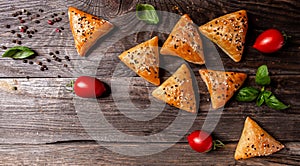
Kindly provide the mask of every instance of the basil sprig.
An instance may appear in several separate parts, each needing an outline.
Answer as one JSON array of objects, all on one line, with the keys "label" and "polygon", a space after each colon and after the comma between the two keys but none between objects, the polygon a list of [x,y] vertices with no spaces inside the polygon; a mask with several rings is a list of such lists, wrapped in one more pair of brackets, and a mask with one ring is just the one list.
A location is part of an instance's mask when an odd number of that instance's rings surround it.
[{"label": "basil sprig", "polygon": [[144,21],[148,24],[158,24],[159,20],[159,18],[155,9],[152,5],[148,4],[137,4],[136,9],[136,15],[138,19]]},{"label": "basil sprig", "polygon": [[271,91],[265,90],[265,85],[269,85],[271,81],[269,74],[268,69],[266,65],[261,65],[258,69],[256,73],[255,81],[258,85],[262,85],[263,86],[261,90],[260,91],[257,89],[253,87],[247,87],[240,89],[236,96],[236,100],[238,101],[247,102],[254,101],[256,98],[256,106],[260,106],[265,103],[267,106],[273,109],[280,110],[286,109],[290,107],[289,105],[286,105],[277,99],[274,94],[273,95]]},{"label": "basil sprig", "polygon": [[14,47],[13,47],[9,49],[5,52],[4,53],[2,56],[3,57],[9,57],[15,59],[24,59],[29,57],[35,54],[35,52],[29,48],[24,46],[16,46]]}]

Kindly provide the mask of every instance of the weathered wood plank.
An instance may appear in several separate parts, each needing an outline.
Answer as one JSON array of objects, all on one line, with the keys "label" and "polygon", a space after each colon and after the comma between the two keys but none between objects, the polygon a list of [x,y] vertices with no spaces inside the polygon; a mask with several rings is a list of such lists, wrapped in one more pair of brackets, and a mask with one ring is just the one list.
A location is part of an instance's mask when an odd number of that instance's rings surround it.
[{"label": "weathered wood plank", "polygon": [[[137,146],[144,146],[140,144],[100,144],[87,142],[85,143],[69,143],[45,145],[0,145],[0,160],[8,165],[273,165],[278,165],[282,164],[287,165],[299,165],[300,147],[299,142],[286,143],[286,148],[279,152],[267,157],[254,158],[240,161],[234,161],[233,156],[236,145],[231,143],[226,144],[225,148],[214,151],[204,154],[197,153],[191,150],[188,144],[177,144],[162,152],[148,156],[138,157],[134,157],[126,156],[112,152],[100,145],[104,145],[111,148],[125,148]],[[166,144],[153,144],[153,147],[162,146],[169,146]]]},{"label": "weathered wood plank", "polygon": [[[2,128],[1,143],[46,143],[59,141],[76,140],[91,140],[83,128],[75,109],[74,102],[82,101],[82,105],[88,110],[99,110],[100,108],[107,119],[116,128],[125,133],[136,135],[146,135],[158,133],[171,124],[178,115],[179,110],[167,105],[161,108],[159,104],[149,109],[150,103],[149,94],[155,87],[147,83],[140,78],[126,78],[104,79],[102,80],[111,86],[113,81],[115,85],[113,96],[111,94],[107,97],[98,100],[100,107],[92,105],[94,101],[87,102],[87,100],[73,100],[74,95],[65,90],[65,85],[72,79],[53,79],[49,78],[43,79],[38,78],[22,79],[0,79],[1,90],[0,107],[2,117],[0,123]],[[221,139],[232,141],[237,141],[239,137],[245,117],[250,116],[256,119],[268,131],[280,140],[285,141],[299,140],[298,127],[300,122],[298,110],[300,106],[299,96],[298,92],[294,90],[297,85],[300,76],[284,77],[281,76],[277,77],[272,77],[274,92],[280,99],[289,99],[283,101],[293,106],[285,111],[278,111],[270,109],[265,106],[261,107],[257,107],[254,103],[239,103],[233,100],[226,106],[221,118],[215,130],[216,135]],[[200,110],[196,119],[190,131],[197,129],[202,126],[209,111],[210,104],[209,99],[209,95],[202,81],[198,79],[200,98]],[[138,121],[128,118],[122,114],[126,112],[134,118],[145,117],[160,114],[155,118],[147,122]],[[182,122],[183,126],[194,119],[192,117],[186,116],[186,121]],[[252,86],[255,82],[251,76],[247,84]],[[130,82],[129,92],[126,89],[124,82]],[[91,114],[90,117],[98,116],[93,112],[86,112]],[[129,93],[132,96],[129,99],[124,96]],[[121,113],[120,109],[116,104],[123,105]],[[100,128],[108,133],[110,133],[105,127]],[[177,135],[172,130],[169,135]],[[13,86],[17,87],[16,91],[12,90]],[[128,105],[128,102],[133,102],[132,106]],[[136,112],[135,107],[142,111]],[[186,141],[185,138],[181,141]]]}]

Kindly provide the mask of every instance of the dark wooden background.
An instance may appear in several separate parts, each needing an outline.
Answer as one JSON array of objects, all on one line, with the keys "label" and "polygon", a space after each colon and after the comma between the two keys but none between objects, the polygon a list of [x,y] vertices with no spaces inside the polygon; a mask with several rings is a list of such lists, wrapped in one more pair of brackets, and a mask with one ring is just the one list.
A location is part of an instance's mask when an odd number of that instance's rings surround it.
[{"label": "dark wooden background", "polygon": [[[49,70],[40,71],[40,66],[35,63],[31,65],[20,60],[14,60],[7,58],[0,58],[0,165],[131,165],[281,165],[300,165],[300,98],[299,86],[300,76],[300,2],[296,0],[266,0],[244,1],[210,0],[187,1],[171,0],[162,1],[154,0],[141,1],[117,0],[89,0],[85,1],[79,0],[62,1],[58,0],[32,1],[10,1],[0,0],[0,46],[12,47],[18,44],[11,43],[13,39],[22,40],[22,45],[32,47],[39,55],[31,61],[40,61],[47,66]],[[132,157],[113,153],[97,143],[85,131],[80,122],[74,106],[73,94],[65,90],[65,85],[71,80],[75,79],[74,71],[89,71],[88,65],[97,65],[96,76],[110,85],[115,67],[119,62],[117,55],[123,51],[158,34],[162,43],[168,35],[154,32],[135,33],[124,38],[109,47],[100,65],[87,58],[82,58],[77,55],[68,23],[67,14],[62,15],[62,11],[67,13],[67,6],[74,6],[87,12],[111,20],[135,11],[136,3],[148,3],[154,5],[156,9],[181,14],[188,13],[196,24],[200,25],[214,18],[224,14],[242,9],[247,9],[249,20],[249,27],[244,55],[241,63],[236,63],[219,50],[224,66],[226,70],[242,71],[248,73],[247,85],[254,85],[254,77],[257,67],[263,64],[268,65],[272,81],[271,90],[284,102],[290,104],[292,108],[282,111],[271,110],[265,106],[256,107],[254,103],[239,103],[233,100],[226,105],[221,118],[213,133],[214,137],[220,139],[226,144],[225,148],[205,154],[197,153],[190,149],[185,136],[169,149],[154,155],[139,157]],[[270,156],[239,161],[235,161],[233,156],[246,116],[250,116],[255,120],[267,131],[286,146],[284,150]],[[155,119],[145,123],[132,120],[122,115],[114,104],[114,98],[110,95],[98,100],[107,119],[115,127],[122,132],[139,136],[155,134],[167,127],[173,121],[180,111],[169,106]],[[272,27],[277,28],[285,32],[292,37],[283,49],[271,55],[264,55],[254,50],[251,46],[259,32]],[[123,65],[124,73],[119,73],[114,79],[130,81],[131,89],[131,100],[138,108],[145,109],[149,104],[148,94],[154,87],[135,75]],[[210,104],[209,95],[199,75],[198,70],[206,66],[191,65],[199,85],[200,101],[200,108],[193,126],[186,134],[196,129],[200,129],[208,113]],[[30,16],[22,15],[23,24],[38,30],[31,39],[17,30],[20,25],[19,19],[11,15],[25,8],[32,13]],[[137,142],[125,142],[120,140],[116,142],[102,142],[107,146],[115,147],[144,146]],[[55,12],[62,21],[51,26],[46,23]],[[60,52],[58,56],[63,62],[56,61],[48,54],[57,50]],[[24,36],[20,39],[10,32],[13,29]],[[171,143],[163,140],[154,144],[164,146]],[[65,27],[60,33],[55,32],[56,27]],[[163,80],[168,77],[169,73],[162,73]],[[64,60],[66,55],[70,57],[70,61]],[[35,14],[40,14],[40,18],[35,18]],[[40,20],[39,24],[34,23],[34,20]],[[53,61],[47,62],[47,57]],[[82,65],[88,67],[82,70]],[[38,12],[41,8],[45,12]],[[11,27],[5,28],[8,23]],[[109,136],[111,131],[106,131]],[[129,112],[132,108],[126,108]],[[107,37],[108,43],[111,38]],[[1,54],[6,50],[2,49]]]}]

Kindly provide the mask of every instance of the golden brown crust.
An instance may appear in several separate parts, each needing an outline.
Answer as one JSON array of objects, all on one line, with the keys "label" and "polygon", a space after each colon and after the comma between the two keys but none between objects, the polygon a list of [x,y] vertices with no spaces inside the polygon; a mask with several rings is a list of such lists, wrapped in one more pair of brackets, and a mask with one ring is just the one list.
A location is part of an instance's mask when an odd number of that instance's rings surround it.
[{"label": "golden brown crust", "polygon": [[179,68],[178,68],[176,72],[170,77],[160,86],[151,93],[154,97],[163,101],[170,105],[186,111],[189,112],[196,113],[197,111],[197,106],[196,101],[193,84],[189,68],[184,64]]},{"label": "golden brown crust", "polygon": [[168,38],[163,45],[160,51],[161,54],[177,56],[181,57],[186,60],[192,63],[199,64],[204,64],[205,62],[203,52],[202,40],[201,39],[198,31],[193,22],[187,14],[184,14],[175,26],[170,34]]},{"label": "golden brown crust", "polygon": [[155,85],[160,85],[159,72],[159,63],[158,42],[158,37],[156,36],[151,39],[136,46],[128,50],[123,52],[119,57],[122,62],[126,64],[129,68],[136,72],[137,74],[145,79],[151,83]]},{"label": "golden brown crust", "polygon": [[73,7],[69,7],[68,12],[70,24],[70,28],[71,28],[75,43],[75,46],[79,55],[84,56],[89,49],[97,40],[106,34],[113,29],[114,25],[109,22],[105,20],[92,15],[84,12],[78,9]]},{"label": "golden brown crust", "polygon": [[245,159],[257,156],[266,156],[274,153],[284,148],[284,145],[277,141],[265,131],[254,121],[249,117],[247,117],[245,122],[243,131],[239,141],[235,152],[234,157],[236,160]]},{"label": "golden brown crust", "polygon": [[247,14],[245,10],[241,10],[236,12],[230,13],[228,14],[215,19],[199,27],[200,32],[204,35],[209,39],[215,43],[231,58],[236,62],[240,61],[243,53],[245,40],[248,27],[248,21]]},{"label": "golden brown crust", "polygon": [[209,70],[204,69],[199,71],[202,79],[205,83],[210,94],[212,106],[213,110],[224,106],[226,103],[234,94],[241,86],[245,80],[247,76],[247,74],[243,73],[232,72],[228,72]]}]

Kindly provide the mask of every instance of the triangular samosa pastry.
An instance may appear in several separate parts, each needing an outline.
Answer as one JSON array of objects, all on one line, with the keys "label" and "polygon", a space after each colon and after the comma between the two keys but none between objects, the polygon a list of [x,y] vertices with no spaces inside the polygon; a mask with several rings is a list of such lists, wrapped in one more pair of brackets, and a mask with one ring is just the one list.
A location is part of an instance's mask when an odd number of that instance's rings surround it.
[{"label": "triangular samosa pastry", "polygon": [[199,72],[203,81],[204,81],[210,94],[211,101],[213,109],[217,109],[224,106],[226,103],[234,94],[241,86],[245,80],[247,76],[248,75],[244,73],[232,72],[217,71],[213,70],[201,69]]},{"label": "triangular samosa pastry", "polygon": [[98,39],[105,35],[112,30],[114,26],[109,22],[105,20],[84,12],[78,9],[73,7],[69,7],[68,11],[70,26],[74,38],[75,44],[77,51],[80,56],[84,56],[89,49],[93,46]]},{"label": "triangular samosa pastry", "polygon": [[205,62],[203,52],[202,39],[201,41],[200,35],[197,28],[194,24],[193,22],[187,14],[184,14],[180,19],[175,26],[167,39],[163,45],[160,51],[161,54],[168,55],[178,56],[184,59],[189,62],[197,64],[204,64]]},{"label": "triangular samosa pastry", "polygon": [[119,57],[122,62],[126,64],[129,68],[135,72],[140,76],[151,83],[155,85],[160,85],[159,72],[159,63],[158,42],[158,37],[156,36],[151,39],[140,44],[128,50],[123,52]]},{"label": "triangular samosa pastry", "polygon": [[243,130],[235,152],[234,157],[236,160],[245,159],[257,156],[266,156],[274,153],[279,151],[284,148],[284,145],[277,141],[265,131],[254,121],[249,117],[247,117],[244,125],[244,129]]},{"label": "triangular samosa pastry", "polygon": [[200,32],[204,35],[209,39],[215,43],[231,58],[236,62],[240,61],[243,53],[246,35],[248,27],[248,20],[247,15],[245,10],[242,10],[235,12],[222,16],[211,21],[199,27]]},{"label": "triangular samosa pastry", "polygon": [[189,68],[184,64],[183,64],[179,67],[175,73],[164,82],[156,89],[152,92],[152,95],[156,98],[165,102],[170,105],[186,111],[194,113],[197,112],[197,107],[194,89],[193,82],[190,72]]}]

